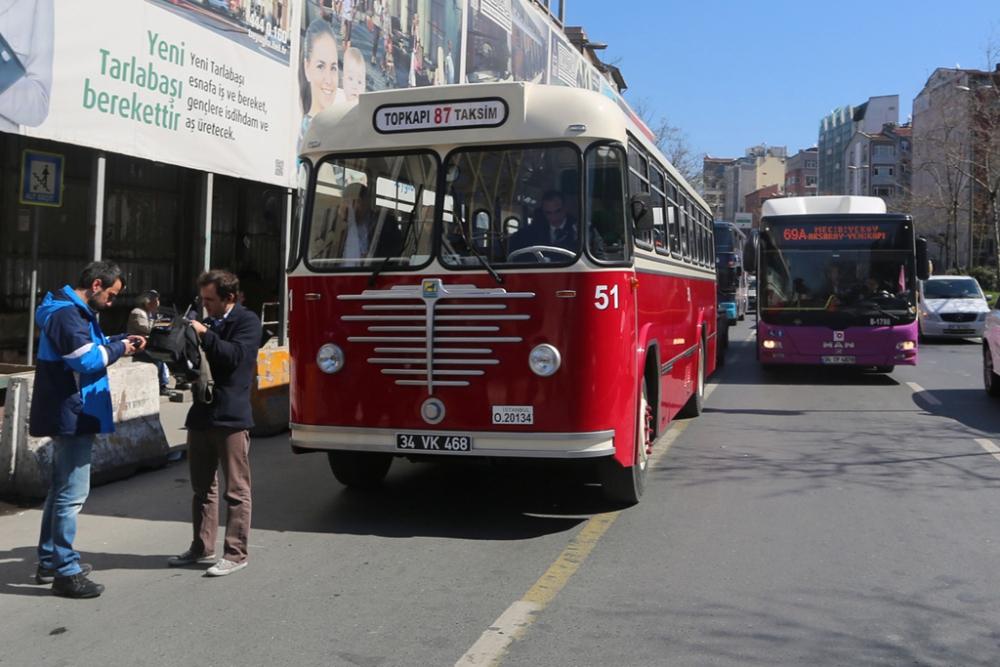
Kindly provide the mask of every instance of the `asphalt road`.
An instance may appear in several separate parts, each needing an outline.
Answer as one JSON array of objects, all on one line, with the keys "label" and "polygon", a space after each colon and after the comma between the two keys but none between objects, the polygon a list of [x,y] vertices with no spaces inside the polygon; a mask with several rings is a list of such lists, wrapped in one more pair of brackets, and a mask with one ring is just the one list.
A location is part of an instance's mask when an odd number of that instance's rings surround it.
[{"label": "asphalt road", "polygon": [[375,496],[348,492],[334,481],[322,456],[291,456],[286,435],[253,441],[254,509],[250,567],[227,578],[206,578],[201,567],[168,569],[166,557],[184,550],[190,538],[187,470],[184,462],[94,489],[81,517],[77,546],[108,589],[98,600],[66,601],[31,583],[40,509],[7,507],[0,515],[0,665],[318,665],[375,667],[405,665],[589,666],[624,665],[997,665],[1000,642],[997,512],[1000,496],[1000,416],[981,388],[979,347],[974,341],[922,345],[920,366],[884,375],[805,369],[765,375],[753,360],[751,320],[733,328],[728,364],[713,376],[705,412],[699,419],[680,421],[658,441],[644,502],[627,509],[607,505],[588,476],[549,468],[394,463],[385,487]]}]

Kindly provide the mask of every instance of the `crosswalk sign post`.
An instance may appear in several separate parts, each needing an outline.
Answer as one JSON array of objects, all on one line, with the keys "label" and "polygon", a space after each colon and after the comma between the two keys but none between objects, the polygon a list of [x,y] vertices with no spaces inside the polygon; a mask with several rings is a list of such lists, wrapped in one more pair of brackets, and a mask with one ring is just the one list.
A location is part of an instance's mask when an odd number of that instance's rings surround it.
[{"label": "crosswalk sign post", "polygon": [[20,203],[27,204],[57,207],[62,206],[63,155],[24,150],[23,155]]},{"label": "crosswalk sign post", "polygon": [[30,291],[29,304],[29,326],[27,346],[27,363],[33,366],[35,328],[34,313],[37,290],[37,262],[40,221],[39,206],[58,207],[62,204],[63,178],[63,155],[26,150],[23,153],[20,203],[35,206],[33,217],[33,230]]}]

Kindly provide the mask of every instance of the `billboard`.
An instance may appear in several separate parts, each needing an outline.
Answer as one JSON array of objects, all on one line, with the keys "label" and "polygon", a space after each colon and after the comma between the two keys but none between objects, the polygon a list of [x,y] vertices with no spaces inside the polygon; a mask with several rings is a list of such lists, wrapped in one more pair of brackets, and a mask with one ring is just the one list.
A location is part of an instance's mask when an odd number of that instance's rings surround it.
[{"label": "billboard", "polygon": [[[7,60],[21,67],[0,75],[0,130],[74,144],[280,185],[294,183],[293,111],[288,102],[295,88],[291,67],[294,56],[289,27],[293,24],[294,5],[288,0],[92,0],[85,2],[55,2],[51,0],[18,0],[13,9],[0,16],[0,32],[13,57]],[[1,82],[14,78],[5,88]]]},{"label": "billboard", "polygon": [[524,81],[590,88],[613,98],[652,139],[650,133],[598,71],[531,0],[86,0],[15,0],[0,16],[0,131],[13,132],[281,186],[295,187],[296,157],[303,132],[313,116],[332,105],[350,102],[363,92],[397,88],[497,81]]}]

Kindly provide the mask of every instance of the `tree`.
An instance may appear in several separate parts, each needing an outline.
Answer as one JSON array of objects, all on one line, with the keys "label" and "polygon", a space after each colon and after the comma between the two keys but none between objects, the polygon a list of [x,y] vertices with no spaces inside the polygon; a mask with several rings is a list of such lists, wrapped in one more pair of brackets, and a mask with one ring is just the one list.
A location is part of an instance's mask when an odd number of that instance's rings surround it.
[{"label": "tree", "polygon": [[654,112],[648,98],[641,98],[631,106],[633,110],[647,126],[656,138],[655,144],[658,148],[685,179],[694,188],[700,190],[702,185],[702,179],[703,155],[695,153],[691,146],[689,135],[677,127],[670,125],[666,117],[661,115],[654,119]]}]

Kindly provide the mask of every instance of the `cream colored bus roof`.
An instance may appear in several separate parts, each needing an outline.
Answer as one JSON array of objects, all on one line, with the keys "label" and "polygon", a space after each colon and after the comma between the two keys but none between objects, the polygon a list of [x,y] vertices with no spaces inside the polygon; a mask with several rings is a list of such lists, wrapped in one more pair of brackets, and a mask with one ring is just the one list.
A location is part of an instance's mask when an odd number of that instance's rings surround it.
[{"label": "cream colored bus roof", "polygon": [[791,215],[822,214],[885,214],[887,210],[884,200],[878,197],[831,195],[833,196],[795,197],[769,200],[763,203],[761,217]]}]

